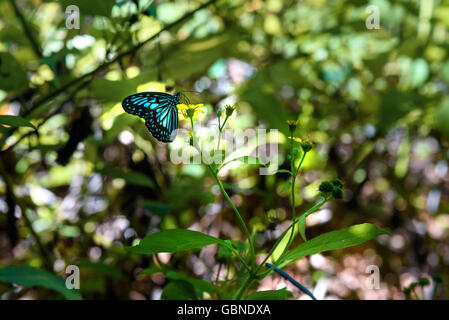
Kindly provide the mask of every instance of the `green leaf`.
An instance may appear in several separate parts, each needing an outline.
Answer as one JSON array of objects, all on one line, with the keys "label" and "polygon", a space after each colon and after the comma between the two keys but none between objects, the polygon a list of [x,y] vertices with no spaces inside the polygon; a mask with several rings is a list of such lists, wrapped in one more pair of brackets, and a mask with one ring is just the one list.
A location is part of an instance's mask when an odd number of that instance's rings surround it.
[{"label": "green leaf", "polygon": [[36,129],[37,128],[26,119],[18,116],[8,115],[0,115],[0,124],[5,125],[7,125],[15,127],[22,127],[20,126],[30,127],[34,129]]},{"label": "green leaf", "polygon": [[285,288],[277,290],[271,290],[259,291],[251,294],[244,299],[248,300],[284,300],[288,297],[292,297],[294,295],[289,291]]},{"label": "green leaf", "polygon": [[228,248],[231,247],[232,247],[232,243],[228,240],[226,240],[228,243],[228,247],[222,246],[219,247],[215,256],[215,259],[220,262],[231,261],[231,260],[233,256],[232,251]]},{"label": "green leaf", "polygon": [[288,181],[286,181],[283,185],[280,191],[280,194],[283,194],[290,190],[291,190],[292,184],[290,180]]},{"label": "green leaf", "polygon": [[66,299],[73,300],[80,300],[82,299],[78,290],[71,290],[66,287],[64,279],[54,275],[44,270],[28,266],[21,266],[19,267],[11,266],[0,268],[0,281],[3,281],[17,284],[29,287],[36,286],[41,286],[46,288],[55,290],[63,295]]},{"label": "green leaf", "polygon": [[[273,252],[272,257],[273,261],[277,261],[280,257],[286,248],[291,237],[292,241],[296,236],[298,232],[298,228],[295,224],[294,230],[292,227],[288,232],[287,231]],[[293,236],[292,234],[293,231]]]},{"label": "green leaf", "polygon": [[193,278],[183,274],[170,270],[165,273],[167,278],[174,280],[183,280],[189,283],[196,289],[203,292],[207,292],[212,293],[214,290],[212,284],[204,280],[200,279]]},{"label": "green leaf", "polygon": [[134,171],[118,169],[114,168],[106,168],[104,169],[99,170],[98,169],[99,173],[110,176],[114,178],[119,178],[124,179],[127,183],[152,188],[155,186],[153,181],[142,173],[134,172]]},{"label": "green leaf", "polygon": [[152,274],[163,272],[164,270],[160,268],[156,267],[150,267],[142,270],[137,274],[142,275],[142,274],[147,275],[154,275]]},{"label": "green leaf", "polygon": [[286,262],[282,263],[282,267],[303,257],[330,250],[335,250],[357,245],[372,239],[383,234],[388,234],[390,233],[372,224],[364,223],[323,234],[301,244],[286,254],[285,258]]},{"label": "green leaf", "polygon": [[172,280],[164,287],[161,298],[167,300],[194,300],[198,299],[196,293],[192,284],[186,281],[180,280]]},{"label": "green leaf", "polygon": [[298,230],[303,240],[306,241],[305,229],[306,227],[306,221],[307,215],[304,214],[300,216],[298,220]]},{"label": "green leaf", "polygon": [[142,239],[138,245],[126,248],[132,252],[142,254],[149,254],[161,252],[175,252],[184,251],[197,248],[201,248],[208,245],[215,244],[221,244],[227,246],[227,242],[200,232],[183,229],[171,229],[151,234],[143,239]]}]

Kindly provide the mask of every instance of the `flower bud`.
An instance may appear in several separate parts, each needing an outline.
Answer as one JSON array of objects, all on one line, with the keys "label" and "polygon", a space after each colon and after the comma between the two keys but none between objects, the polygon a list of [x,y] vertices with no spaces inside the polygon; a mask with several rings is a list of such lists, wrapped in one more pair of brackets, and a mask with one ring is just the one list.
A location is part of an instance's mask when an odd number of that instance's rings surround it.
[{"label": "flower bud", "polygon": [[343,198],[343,194],[342,189],[338,188],[339,187],[334,187],[333,191],[332,192],[332,196],[336,199],[341,199]]},{"label": "flower bud", "polygon": [[287,123],[289,127],[290,132],[293,133],[295,130],[299,122],[300,121],[288,120],[287,119]]},{"label": "flower bud", "polygon": [[311,150],[313,146],[311,142],[309,141],[303,141],[301,144],[302,150],[305,152],[309,152]]},{"label": "flower bud", "polygon": [[327,193],[332,192],[334,188],[332,184],[328,181],[323,181],[319,186],[319,191],[323,193]]},{"label": "flower bud", "polygon": [[332,180],[331,181],[332,185],[334,185],[336,187],[341,188],[343,187],[343,183],[340,179],[336,178]]},{"label": "flower bud", "polygon": [[226,105],[225,109],[226,113],[226,117],[230,117],[236,108],[236,106]]}]

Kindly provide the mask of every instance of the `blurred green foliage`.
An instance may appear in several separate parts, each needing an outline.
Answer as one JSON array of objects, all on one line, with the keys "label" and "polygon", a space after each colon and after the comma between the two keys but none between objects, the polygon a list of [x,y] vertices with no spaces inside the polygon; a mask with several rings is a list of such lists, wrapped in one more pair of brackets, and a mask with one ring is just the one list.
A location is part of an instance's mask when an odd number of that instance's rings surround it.
[{"label": "blurred green foliage", "polygon": [[[162,297],[198,298],[197,281],[231,281],[236,271],[226,263],[227,255],[212,245],[200,251],[141,257],[123,249],[160,229],[189,228],[238,242],[243,238],[237,220],[216,187],[210,174],[198,165],[173,164],[168,158],[171,151],[180,149],[181,138],[168,146],[156,142],[139,119],[125,114],[120,104],[123,98],[138,91],[185,91],[194,102],[205,103],[207,112],[198,119],[206,126],[215,127],[215,111],[230,102],[239,105],[228,125],[233,129],[268,128],[280,130],[280,171],[274,176],[259,176],[257,167],[235,162],[220,174],[230,195],[256,235],[258,250],[263,251],[273,242],[290,218],[289,178],[282,170],[288,168],[287,151],[288,119],[299,120],[296,136],[311,138],[316,147],[308,154],[297,182],[296,207],[303,212],[315,202],[320,182],[338,176],[345,182],[343,201],[327,205],[308,225],[308,237],[358,223],[371,222],[390,230],[392,234],[352,249],[321,255],[324,265],[311,258],[289,266],[291,273],[311,287],[328,278],[327,296],[333,298],[410,299],[402,290],[423,277],[442,276],[434,292],[434,298],[448,299],[449,177],[448,173],[449,117],[449,2],[437,0],[305,1],[219,0],[197,11],[201,1],[104,0],[100,1],[0,0],[0,267],[27,266],[64,276],[64,267],[81,261],[81,294],[83,298],[156,299]],[[18,281],[19,289],[0,281],[1,298],[53,298],[58,292],[27,287],[41,284]],[[365,265],[377,264],[381,272],[381,290],[373,290],[351,285],[351,279],[365,279]],[[69,4],[80,8],[80,29],[67,29],[65,11]],[[378,6],[380,29],[366,29],[367,6]],[[183,276],[171,276],[167,273],[138,274],[141,269],[154,266],[183,271]],[[262,283],[260,290],[279,289]],[[180,126],[188,129],[188,122],[180,119]],[[285,299],[288,291],[275,293]]]}]

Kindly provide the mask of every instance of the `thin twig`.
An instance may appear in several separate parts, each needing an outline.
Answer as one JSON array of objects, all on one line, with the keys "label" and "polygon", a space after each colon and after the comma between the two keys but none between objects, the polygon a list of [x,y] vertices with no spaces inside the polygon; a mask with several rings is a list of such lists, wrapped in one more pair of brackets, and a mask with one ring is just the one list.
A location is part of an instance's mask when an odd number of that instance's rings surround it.
[{"label": "thin twig", "polygon": [[14,10],[22,25],[24,31],[30,42],[35,53],[39,58],[43,57],[40,47],[37,41],[34,37],[32,33],[32,31],[28,25],[23,15],[17,6],[17,5],[14,0],[10,0],[10,2]]}]

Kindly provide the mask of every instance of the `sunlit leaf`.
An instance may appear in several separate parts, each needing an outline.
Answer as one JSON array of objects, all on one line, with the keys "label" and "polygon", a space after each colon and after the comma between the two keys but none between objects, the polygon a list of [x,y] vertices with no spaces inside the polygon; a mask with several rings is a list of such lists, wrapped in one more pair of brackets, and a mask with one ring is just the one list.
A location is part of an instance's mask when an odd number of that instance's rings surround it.
[{"label": "sunlit leaf", "polygon": [[218,244],[227,245],[225,241],[200,232],[184,229],[173,229],[169,230],[166,230],[154,233],[142,239],[138,245],[126,248],[131,252],[143,254],[149,254],[161,252],[176,252],[199,248],[213,244]]},{"label": "sunlit leaf", "polygon": [[364,223],[365,224],[360,224],[334,231],[329,232],[316,237],[299,245],[288,253],[284,257],[287,262],[282,263],[282,267],[303,257],[326,251],[340,249],[361,244],[378,236],[384,234],[389,234],[388,232],[372,224]]},{"label": "sunlit leaf", "polygon": [[150,267],[142,270],[138,273],[139,275],[143,274],[144,275],[151,275],[156,273],[160,273],[164,271],[163,269],[156,267]]}]

